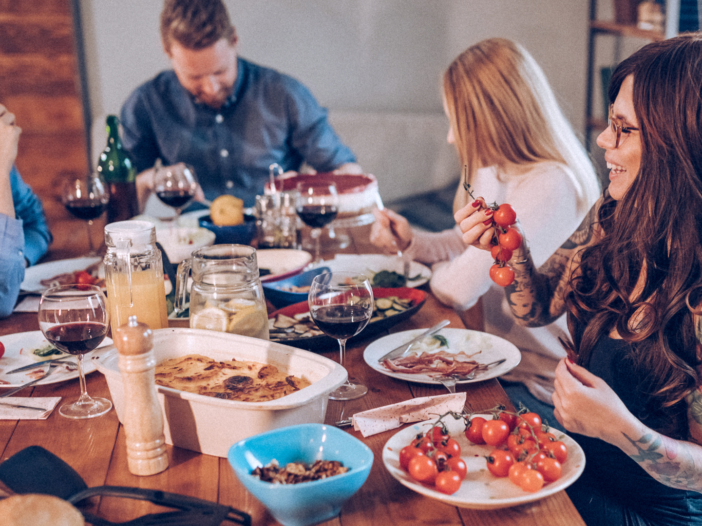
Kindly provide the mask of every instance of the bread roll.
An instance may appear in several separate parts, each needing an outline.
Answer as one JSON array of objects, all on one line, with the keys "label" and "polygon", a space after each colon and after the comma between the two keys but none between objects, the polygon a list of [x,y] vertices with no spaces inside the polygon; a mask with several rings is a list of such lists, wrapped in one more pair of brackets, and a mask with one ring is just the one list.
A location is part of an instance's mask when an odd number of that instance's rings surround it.
[{"label": "bread roll", "polygon": [[85,522],[81,513],[69,503],[55,496],[35,494],[26,494],[22,495],[15,495],[0,501],[0,522],[5,526],[41,526],[45,525],[58,526],[84,526]]}]

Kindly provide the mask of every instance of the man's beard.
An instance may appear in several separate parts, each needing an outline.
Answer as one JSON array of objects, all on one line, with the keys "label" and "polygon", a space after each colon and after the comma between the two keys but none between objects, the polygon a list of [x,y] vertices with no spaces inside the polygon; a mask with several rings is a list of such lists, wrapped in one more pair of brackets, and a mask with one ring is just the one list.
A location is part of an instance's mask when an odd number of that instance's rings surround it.
[{"label": "man's beard", "polygon": [[232,92],[233,86],[230,86],[217,92],[217,93],[214,97],[210,97],[206,96],[201,93],[196,94],[197,100],[202,103],[215,109],[221,108],[225,103],[231,94]]}]

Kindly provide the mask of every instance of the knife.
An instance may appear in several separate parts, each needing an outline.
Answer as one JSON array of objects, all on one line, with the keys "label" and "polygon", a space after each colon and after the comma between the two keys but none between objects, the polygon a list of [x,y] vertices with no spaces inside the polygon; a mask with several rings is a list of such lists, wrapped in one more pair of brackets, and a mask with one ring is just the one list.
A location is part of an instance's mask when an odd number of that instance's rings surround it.
[{"label": "knife", "polygon": [[424,338],[432,335],[438,332],[447,325],[450,324],[450,320],[442,320],[442,321],[414,338],[408,342],[404,343],[390,351],[377,360],[379,363],[383,363],[384,361],[398,357],[406,353],[414,343]]},{"label": "knife", "polygon": [[43,407],[29,406],[28,406],[17,404],[1,401],[0,400],[0,405],[19,409],[26,409],[35,410],[43,412],[46,412],[50,410]]},{"label": "knife", "polygon": [[75,365],[75,360],[70,357],[64,357],[62,358],[45,360],[27,365],[4,373],[5,374],[13,374],[30,370],[52,364],[74,363]]}]

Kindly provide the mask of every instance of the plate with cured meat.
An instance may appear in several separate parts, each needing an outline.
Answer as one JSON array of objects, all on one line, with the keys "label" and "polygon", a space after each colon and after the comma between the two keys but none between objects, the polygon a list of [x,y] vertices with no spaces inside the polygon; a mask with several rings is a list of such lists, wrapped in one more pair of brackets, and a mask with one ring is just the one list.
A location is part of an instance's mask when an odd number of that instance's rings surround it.
[{"label": "plate with cured meat", "polygon": [[[521,359],[521,353],[515,345],[497,336],[474,330],[445,328],[435,335],[416,342],[404,356],[381,363],[378,360],[391,350],[403,344],[407,343],[427,329],[417,329],[390,334],[369,344],[364,351],[364,360],[370,367],[383,374],[399,379],[412,382],[442,385],[435,376],[454,374],[464,376],[474,372],[474,377],[457,383],[472,383],[498,377],[508,372],[518,365]],[[485,366],[501,360],[505,360],[492,368]]]},{"label": "plate with cured meat", "polygon": [[87,279],[83,283],[89,283],[104,288],[104,270],[101,257],[81,257],[77,258],[53,261],[36,265],[25,269],[25,278],[21,285],[21,290],[27,292],[41,293],[54,285],[64,285],[78,283],[78,279]]}]

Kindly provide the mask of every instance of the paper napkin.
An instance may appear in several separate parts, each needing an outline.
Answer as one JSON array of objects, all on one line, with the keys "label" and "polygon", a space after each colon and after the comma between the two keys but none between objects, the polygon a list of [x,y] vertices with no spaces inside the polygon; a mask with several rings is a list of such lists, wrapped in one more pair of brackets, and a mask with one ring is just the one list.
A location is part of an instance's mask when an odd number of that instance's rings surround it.
[{"label": "paper napkin", "polygon": [[466,398],[466,392],[428,397],[415,398],[407,401],[357,413],[352,418],[354,430],[359,431],[366,437],[398,427],[406,423],[428,420],[449,411],[461,412],[465,406]]},{"label": "paper napkin", "polygon": [[[61,399],[61,397],[8,397],[4,398],[0,398],[0,420],[46,420]],[[35,407],[43,409],[44,411],[18,407],[17,406]]]}]

